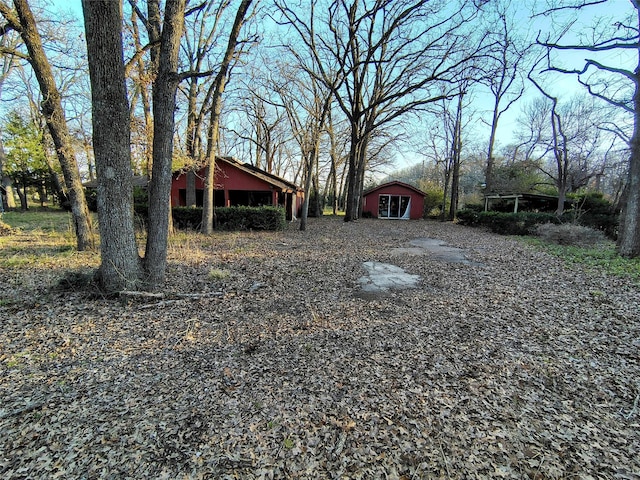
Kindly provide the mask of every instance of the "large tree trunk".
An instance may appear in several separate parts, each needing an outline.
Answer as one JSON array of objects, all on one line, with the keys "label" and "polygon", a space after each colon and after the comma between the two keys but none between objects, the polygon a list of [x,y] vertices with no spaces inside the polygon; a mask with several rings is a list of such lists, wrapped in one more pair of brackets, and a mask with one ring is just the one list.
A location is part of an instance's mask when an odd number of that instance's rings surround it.
[{"label": "large tree trunk", "polygon": [[462,140],[461,135],[462,124],[463,92],[460,92],[458,99],[456,118],[454,129],[453,140],[451,154],[452,152],[451,190],[449,210],[449,220],[452,221],[455,219],[456,212],[458,208],[459,194],[460,167],[461,159]]},{"label": "large tree trunk", "polygon": [[196,171],[199,165],[198,153],[198,142],[197,140],[201,122],[198,115],[197,108],[198,85],[197,78],[191,80],[188,92],[188,106],[187,121],[185,146],[187,155],[189,159],[189,169],[186,173],[186,207],[195,207],[197,203],[196,192]]},{"label": "large tree trunk", "polygon": [[306,164],[306,172],[304,188],[304,195],[305,195],[301,210],[299,230],[305,232],[307,224],[311,192],[312,174],[313,157],[314,153],[308,151],[308,156],[305,160]]},{"label": "large tree trunk", "polygon": [[[627,184],[625,189],[627,197],[621,214],[619,235],[618,242],[618,248],[620,255],[631,258],[640,256],[640,72],[640,49],[638,52],[639,60],[635,78],[634,107],[634,129],[632,138],[630,144],[630,154]],[[640,10],[638,14],[640,18]]]},{"label": "large tree trunk", "polygon": [[345,212],[344,221],[347,222],[356,220],[358,207],[357,201],[356,172],[356,166],[351,155],[350,154],[349,163],[349,167],[347,171],[347,178],[346,180],[347,184],[345,204]]},{"label": "large tree trunk", "polygon": [[148,232],[144,262],[149,290],[157,289],[164,281],[166,268],[169,228],[171,181],[172,175],[171,167],[173,154],[176,95],[179,79],[177,72],[180,42],[183,32],[185,0],[167,0],[165,9],[158,63],[158,72],[153,85],[153,113],[154,121],[152,177],[149,186]]},{"label": "large tree trunk", "polygon": [[16,205],[14,195],[14,191],[11,179],[9,177],[3,176],[1,180],[1,185],[4,190],[5,194],[2,199],[3,205],[3,210],[10,209],[15,209]]},{"label": "large tree trunk", "polygon": [[360,140],[356,131],[356,127],[352,121],[351,130],[351,139],[348,164],[347,177],[347,184],[345,206],[345,213],[344,222],[355,221],[358,217],[358,205],[359,205],[357,197],[358,193],[358,163],[360,156],[358,153]]},{"label": "large tree trunk", "polygon": [[85,24],[89,69],[92,91],[93,140],[98,185],[97,190],[97,203],[100,231],[101,265],[99,271],[99,277],[102,287],[109,292],[136,288],[141,277],[141,264],[135,239],[133,212],[133,196],[130,147],[130,133],[129,112],[125,80],[122,41],[122,10],[119,2],[102,2],[91,0],[82,0]]},{"label": "large tree trunk", "polygon": [[20,202],[21,207],[21,211],[27,211],[28,209],[28,199],[26,183],[22,186],[22,190],[20,186],[21,185],[17,185],[16,191],[18,195]]},{"label": "large tree trunk", "polygon": [[41,38],[37,30],[35,19],[26,0],[13,0],[19,19],[21,36],[29,53],[30,61],[39,84],[43,99],[41,105],[42,111],[55,146],[67,188],[72,211],[78,250],[85,250],[93,247],[94,242],[89,213],[71,140],[67,126],[59,92],[55,83],[52,70],[44,51]]}]

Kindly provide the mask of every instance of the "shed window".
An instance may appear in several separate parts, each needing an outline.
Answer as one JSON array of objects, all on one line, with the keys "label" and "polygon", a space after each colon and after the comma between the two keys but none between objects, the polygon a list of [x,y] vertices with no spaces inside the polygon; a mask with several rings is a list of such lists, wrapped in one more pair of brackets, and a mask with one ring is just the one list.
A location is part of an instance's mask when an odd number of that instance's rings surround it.
[{"label": "shed window", "polygon": [[410,211],[411,197],[407,196],[384,194],[379,195],[378,214],[378,218],[401,219],[410,219]]}]

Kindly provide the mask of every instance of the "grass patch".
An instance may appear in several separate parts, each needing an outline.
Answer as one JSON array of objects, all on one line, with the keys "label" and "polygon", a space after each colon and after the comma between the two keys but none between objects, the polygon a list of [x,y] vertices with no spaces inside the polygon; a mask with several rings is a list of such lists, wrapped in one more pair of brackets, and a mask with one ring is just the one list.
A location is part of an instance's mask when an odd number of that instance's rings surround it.
[{"label": "grass patch", "polygon": [[[333,216],[333,208],[330,206],[325,206],[323,209],[323,216]],[[346,211],[342,210],[337,210],[335,216],[344,216]]]},{"label": "grass patch", "polygon": [[2,214],[2,220],[12,227],[27,232],[35,231],[65,233],[67,232],[73,234],[72,219],[71,213],[60,209],[48,209],[44,210],[30,210],[25,212],[17,211],[6,212]]},{"label": "grass patch", "polygon": [[229,271],[215,268],[213,268],[208,272],[208,277],[210,281],[220,281],[228,278],[230,274]]},{"label": "grass patch", "polygon": [[22,268],[27,267],[35,269],[66,270],[98,265],[99,252],[77,252],[76,247],[76,240],[72,225],[71,213],[57,209],[47,209],[22,212],[7,212],[2,215],[2,220],[12,227],[13,231],[8,235],[0,236],[0,267],[11,268]]},{"label": "grass patch", "polygon": [[560,245],[552,243],[548,243],[538,238],[527,237],[522,240],[539,248],[544,251],[562,259],[569,263],[583,265],[590,269],[598,271],[602,271],[615,276],[631,279],[640,283],[640,258],[629,259],[621,257],[617,252],[614,243],[610,242],[592,247],[584,247],[564,245]]}]

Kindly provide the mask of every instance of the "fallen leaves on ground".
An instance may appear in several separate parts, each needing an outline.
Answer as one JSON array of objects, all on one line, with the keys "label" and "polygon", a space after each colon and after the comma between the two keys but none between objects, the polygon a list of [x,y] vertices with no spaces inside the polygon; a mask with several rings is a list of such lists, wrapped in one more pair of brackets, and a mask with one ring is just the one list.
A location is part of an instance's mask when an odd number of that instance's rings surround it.
[{"label": "fallen leaves on ground", "polygon": [[[95,299],[85,293],[37,290],[38,271],[0,271],[0,281],[12,284],[11,302],[1,302],[0,359],[0,473],[3,478],[204,478],[397,479],[440,478],[619,479],[640,478],[640,287],[620,279],[569,266],[516,240],[451,224],[365,220],[349,223],[327,218],[310,220],[307,231],[228,233],[198,238],[172,247],[164,298]],[[417,289],[363,295],[358,282],[367,260],[390,263],[422,278]],[[471,264],[446,263],[430,255],[398,254],[395,250],[418,238],[434,238],[464,250]]]}]

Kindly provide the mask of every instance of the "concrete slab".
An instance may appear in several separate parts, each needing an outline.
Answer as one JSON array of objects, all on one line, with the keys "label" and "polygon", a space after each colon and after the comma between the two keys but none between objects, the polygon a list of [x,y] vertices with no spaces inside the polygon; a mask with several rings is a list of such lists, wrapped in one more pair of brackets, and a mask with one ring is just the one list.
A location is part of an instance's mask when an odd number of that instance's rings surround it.
[{"label": "concrete slab", "polygon": [[373,261],[363,262],[363,266],[367,271],[367,275],[360,278],[358,281],[361,285],[364,292],[385,292],[394,289],[401,289],[416,288],[420,280],[420,276],[406,273],[403,269],[394,265]]},{"label": "concrete slab", "polygon": [[[368,274],[360,278],[358,282],[361,286],[361,296],[375,295],[395,290],[401,290],[413,288],[417,288],[421,279],[420,275],[411,275],[396,265],[374,261],[369,261],[362,264]],[[411,246],[395,248],[390,252],[394,255],[409,255],[422,256],[426,255],[437,260],[452,263],[460,263],[470,265],[482,265],[467,259],[462,249],[448,246],[444,241],[428,238],[420,238],[409,242]]]},{"label": "concrete slab", "polygon": [[481,265],[466,258],[464,250],[456,247],[449,246],[443,241],[437,239],[427,238],[421,238],[410,241],[411,247],[400,247],[392,250],[392,254],[398,255],[403,254],[414,255],[418,256],[427,255],[437,260],[452,263],[459,263],[478,266]]}]

